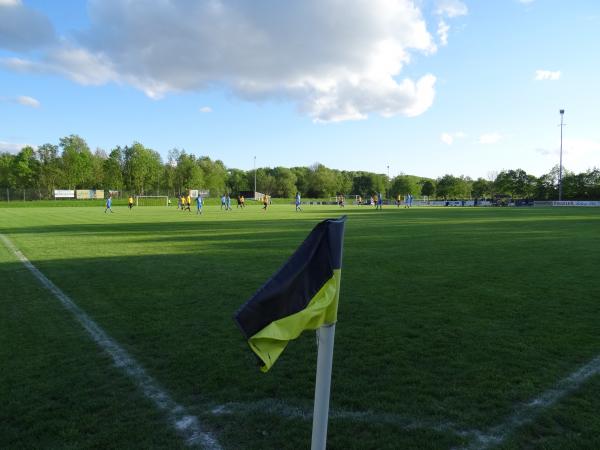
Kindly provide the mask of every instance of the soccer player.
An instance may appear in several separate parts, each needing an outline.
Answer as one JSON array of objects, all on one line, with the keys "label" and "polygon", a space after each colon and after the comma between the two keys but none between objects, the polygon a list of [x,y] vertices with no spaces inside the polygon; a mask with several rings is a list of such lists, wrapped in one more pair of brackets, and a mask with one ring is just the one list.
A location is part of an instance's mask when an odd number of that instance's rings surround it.
[{"label": "soccer player", "polygon": [[241,207],[244,208],[245,208],[245,198],[242,194],[240,197]]},{"label": "soccer player", "polygon": [[197,211],[197,216],[198,214],[200,215],[202,214],[203,202],[202,198],[199,194],[197,198],[196,197]]},{"label": "soccer player", "polygon": [[221,198],[221,209],[222,211],[223,207],[226,207],[226,197],[224,193]]},{"label": "soccer player", "polygon": [[128,201],[128,208],[131,210],[133,207],[133,197],[130,195],[129,194]]},{"label": "soccer player", "polygon": [[182,202],[182,198],[181,194],[178,194],[177,197],[178,202],[177,205],[177,209],[181,209],[183,210]]},{"label": "soccer player", "polygon": [[269,202],[266,194],[264,194],[262,200],[263,204],[263,208],[266,212]]},{"label": "soccer player", "polygon": [[113,212],[111,208],[112,202],[112,197],[109,193],[109,195],[107,199],[106,203],[105,214],[109,209],[112,214]]},{"label": "soccer player", "polygon": [[299,192],[297,192],[295,197],[295,201],[296,211],[302,211],[301,206],[301,197]]},{"label": "soccer player", "polygon": [[382,210],[382,197],[381,192],[378,192],[377,195],[377,202],[376,209]]},{"label": "soccer player", "polygon": [[226,210],[232,210],[231,205],[231,199],[229,194],[227,194],[226,197]]},{"label": "soccer player", "polygon": [[188,194],[185,198],[185,209],[191,212],[191,198],[189,194],[188,192]]},{"label": "soccer player", "polygon": [[397,197],[396,204],[397,202],[397,206],[399,209],[402,199],[402,198],[400,194],[398,194]]}]

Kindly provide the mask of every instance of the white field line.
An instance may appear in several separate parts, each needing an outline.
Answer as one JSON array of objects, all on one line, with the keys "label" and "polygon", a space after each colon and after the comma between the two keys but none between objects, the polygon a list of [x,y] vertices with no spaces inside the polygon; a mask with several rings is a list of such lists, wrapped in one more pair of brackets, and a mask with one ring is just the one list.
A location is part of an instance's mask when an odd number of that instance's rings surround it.
[{"label": "white field line", "polygon": [[554,387],[547,390],[529,402],[517,406],[512,414],[502,422],[483,431],[478,430],[467,432],[467,434],[472,436],[473,441],[466,449],[487,449],[500,444],[511,434],[517,429],[524,425],[530,423],[542,412],[552,406],[567,395],[575,391],[585,382],[593,376],[600,374],[600,355],[599,355],[558,382]]},{"label": "white field line", "polygon": [[114,364],[133,380],[147,398],[153,402],[156,407],[167,415],[170,423],[177,432],[185,441],[187,445],[200,445],[209,450],[217,450],[221,448],[218,442],[212,434],[204,430],[197,417],[190,415],[184,407],[176,403],[166,391],[159,386],[158,382],[148,375],[141,365],[130,355],[98,325],[64,293],[33,265],[22,252],[18,250],[6,236],[0,233],[0,238],[4,243],[37,279],[40,283],[52,293],[83,327],[98,346],[108,353],[112,357]]},{"label": "white field line", "polygon": [[[354,422],[389,424],[397,426],[405,430],[422,429],[428,429],[440,432],[450,432],[457,435],[466,435],[470,433],[459,430],[457,426],[451,422],[430,420],[422,420],[391,413],[379,413],[372,411],[350,411],[331,409],[329,415],[330,420],[348,420]],[[216,406],[211,409],[212,414],[217,415],[249,414],[258,413],[268,414],[281,417],[311,421],[313,416],[312,409],[291,406],[282,401],[275,399],[265,399],[259,401],[246,403],[232,402]]]},{"label": "white field line", "polygon": [[[440,432],[448,432],[459,436],[468,438],[471,442],[468,446],[462,448],[470,450],[491,448],[500,444],[515,431],[522,426],[534,421],[539,414],[552,406],[569,394],[575,391],[586,381],[593,376],[600,374],[600,355],[599,355],[561,380],[553,387],[547,390],[529,402],[516,406],[513,413],[500,423],[485,430],[472,430],[461,429],[452,422],[417,419],[390,413],[379,413],[371,411],[348,411],[332,409],[329,417],[333,420],[340,419],[368,423],[383,423],[396,425],[406,430],[417,429],[428,429]],[[312,420],[312,411],[306,408],[290,406],[283,402],[275,399],[266,399],[257,402],[239,403],[228,403],[216,406],[211,409],[212,414],[217,415],[260,413],[304,420]]]}]

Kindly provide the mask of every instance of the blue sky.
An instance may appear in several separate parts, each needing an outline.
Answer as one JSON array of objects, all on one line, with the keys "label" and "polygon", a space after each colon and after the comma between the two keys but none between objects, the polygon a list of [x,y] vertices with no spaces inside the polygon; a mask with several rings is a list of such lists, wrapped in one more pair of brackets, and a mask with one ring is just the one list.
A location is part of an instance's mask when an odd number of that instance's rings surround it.
[{"label": "blue sky", "polygon": [[79,133],[92,148],[108,149],[138,141],[166,156],[171,147],[221,160],[229,167],[251,169],[255,155],[259,166],[323,164],[340,169],[401,173],[435,177],[448,173],[486,178],[501,169],[520,168],[539,176],[558,163],[560,109],[565,108],[564,166],[574,172],[600,166],[599,87],[600,1],[513,0],[477,1],[441,0],[345,0],[290,0],[284,3],[272,0],[142,1],[99,0],[85,1],[0,0],[0,150],[13,152],[25,144],[57,143],[60,137]]}]

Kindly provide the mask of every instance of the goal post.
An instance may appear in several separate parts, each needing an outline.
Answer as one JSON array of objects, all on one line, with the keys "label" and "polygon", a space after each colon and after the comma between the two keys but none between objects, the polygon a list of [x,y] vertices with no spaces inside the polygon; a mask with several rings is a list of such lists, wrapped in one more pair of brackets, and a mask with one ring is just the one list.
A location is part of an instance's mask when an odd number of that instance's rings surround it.
[{"label": "goal post", "polygon": [[136,201],[136,206],[169,206],[169,196],[155,196],[139,195],[135,197]]}]

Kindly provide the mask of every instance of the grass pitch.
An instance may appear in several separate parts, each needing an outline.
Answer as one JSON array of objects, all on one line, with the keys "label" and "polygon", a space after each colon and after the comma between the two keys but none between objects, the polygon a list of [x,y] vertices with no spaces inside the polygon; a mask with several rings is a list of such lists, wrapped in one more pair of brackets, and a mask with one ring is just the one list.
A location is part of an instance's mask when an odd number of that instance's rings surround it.
[{"label": "grass pitch", "polygon": [[[348,213],[339,313],[334,358],[328,445],[333,449],[398,448],[452,448],[472,444],[471,430],[484,430],[506,420],[518,406],[532,400],[600,353],[600,211],[593,209],[396,209],[309,207],[297,214],[291,205],[274,205],[265,213],[257,206],[226,212],[209,205],[201,217],[165,207],[114,208],[115,214],[103,214],[104,208],[0,208],[0,230],[45,274],[143,365],[162,386],[213,430],[224,448],[309,448],[316,354],[314,333],[308,332],[290,345],[268,375],[258,372],[251,352],[230,317],[290,255],[319,220]],[[0,448],[31,447],[96,448],[177,447],[183,446],[162,416],[92,342],[63,308],[1,244],[0,249]],[[579,389],[510,434],[500,446],[507,448],[600,447],[599,376],[595,376]]]}]

